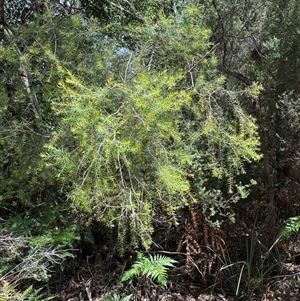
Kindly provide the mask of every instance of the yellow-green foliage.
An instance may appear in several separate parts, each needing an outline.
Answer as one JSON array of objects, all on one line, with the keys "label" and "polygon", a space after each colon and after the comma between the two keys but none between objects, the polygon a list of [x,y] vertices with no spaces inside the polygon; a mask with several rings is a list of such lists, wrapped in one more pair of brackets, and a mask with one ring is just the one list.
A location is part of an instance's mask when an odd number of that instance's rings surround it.
[{"label": "yellow-green foliage", "polygon": [[[108,225],[118,227],[120,241],[124,243],[129,234],[131,246],[137,247],[141,242],[146,249],[151,245],[152,220],[161,204],[175,220],[177,210],[197,200],[197,192],[191,190],[190,181],[201,182],[190,170],[196,153],[204,153],[209,160],[205,164],[208,177],[229,179],[231,188],[236,174],[243,171],[243,161],[259,160],[258,149],[259,144],[254,121],[242,111],[236,100],[232,100],[222,89],[223,79],[214,75],[216,61],[210,49],[209,31],[202,27],[201,10],[188,6],[181,14],[171,18],[161,17],[154,23],[149,22],[146,26],[136,27],[133,31],[140,46],[136,51],[124,50],[118,54],[118,49],[112,47],[112,52],[118,55],[97,58],[95,68],[107,66],[107,72],[103,73],[96,85],[97,77],[88,82],[79,70],[73,71],[66,68],[59,84],[60,98],[52,101],[52,106],[62,123],[52,134],[52,138],[45,146],[43,157],[48,166],[56,169],[57,179],[64,183],[71,183],[68,196],[77,211],[85,214],[89,220],[95,219],[104,222]],[[233,104],[235,119],[226,118],[222,108],[228,103]],[[185,77],[189,69],[192,76]],[[98,74],[95,69],[90,75]]]},{"label": "yellow-green foliage", "polygon": [[[53,136],[53,142],[46,145],[47,151],[45,157],[59,165],[58,177],[76,179],[76,184],[69,196],[79,209],[94,215],[98,219],[109,223],[113,220],[126,219],[134,234],[140,233],[142,238],[144,232],[152,233],[151,218],[154,209],[150,200],[157,197],[154,192],[164,187],[161,193],[176,194],[185,202],[183,192],[188,191],[189,187],[188,181],[184,178],[184,164],[181,151],[168,150],[168,144],[176,145],[182,139],[177,124],[177,116],[183,102],[189,103],[189,96],[182,91],[174,91],[174,80],[164,73],[149,74],[139,74],[129,85],[108,81],[107,86],[101,89],[90,89],[69,78],[69,83],[79,88],[77,92],[66,85],[60,85],[64,90],[66,103],[54,105],[58,113],[62,115],[65,126]],[[67,139],[69,134],[74,143],[68,148],[56,148],[52,143]],[[149,235],[143,241],[144,245],[148,245]]]},{"label": "yellow-green foliage", "polygon": [[209,144],[211,157],[213,165],[212,168],[212,172],[215,177],[219,179],[226,177],[229,181],[229,191],[232,192],[234,179],[233,179],[237,174],[246,173],[243,166],[244,162],[251,162],[261,159],[261,155],[259,153],[259,148],[260,144],[258,139],[257,130],[257,126],[254,119],[244,113],[242,109],[236,104],[233,109],[234,111],[235,117],[234,121],[226,122],[214,113],[210,114],[209,115],[203,127],[203,133],[209,137]]}]

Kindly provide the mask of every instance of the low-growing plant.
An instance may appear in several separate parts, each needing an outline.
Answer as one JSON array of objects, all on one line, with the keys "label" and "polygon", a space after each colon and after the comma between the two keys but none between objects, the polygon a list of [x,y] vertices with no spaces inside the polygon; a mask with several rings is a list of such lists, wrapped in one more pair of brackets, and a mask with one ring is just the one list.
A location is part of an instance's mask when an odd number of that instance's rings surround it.
[{"label": "low-growing plant", "polygon": [[287,220],[286,224],[281,231],[279,235],[279,238],[286,238],[290,237],[293,233],[296,233],[300,231],[300,216],[294,216],[296,217],[291,217]]},{"label": "low-growing plant", "polygon": [[137,258],[132,267],[123,274],[121,281],[122,282],[129,280],[135,277],[139,277],[144,276],[151,279],[156,281],[163,286],[167,286],[167,274],[168,268],[174,267],[174,265],[177,261],[169,257],[163,255],[157,254],[153,256],[151,254],[147,258],[143,253],[137,252]]},{"label": "low-growing plant", "polygon": [[246,240],[246,259],[238,262],[234,262],[228,253],[224,257],[219,259],[224,263],[220,270],[223,274],[226,280],[226,284],[230,285],[236,296],[245,297],[251,301],[255,293],[259,291],[261,293],[265,287],[265,281],[268,276],[274,269],[281,268],[281,263],[275,258],[272,252],[278,240],[275,241],[269,249],[261,245],[254,233],[253,233],[249,240]]},{"label": "low-growing plant", "polygon": [[6,280],[11,275],[18,275],[18,280],[27,279],[34,279],[38,281],[46,281],[50,277],[54,267],[61,266],[66,259],[73,256],[71,252],[65,246],[61,245],[47,246],[34,245],[30,239],[23,236],[15,236],[11,234],[2,234],[0,237],[0,253],[2,258],[1,262],[4,266],[0,270],[0,280]]},{"label": "low-growing plant", "polygon": [[48,297],[41,293],[41,289],[34,289],[33,286],[29,286],[28,288],[21,292],[17,290],[15,286],[6,281],[2,281],[0,291],[0,301],[48,301],[53,299],[53,297]]}]

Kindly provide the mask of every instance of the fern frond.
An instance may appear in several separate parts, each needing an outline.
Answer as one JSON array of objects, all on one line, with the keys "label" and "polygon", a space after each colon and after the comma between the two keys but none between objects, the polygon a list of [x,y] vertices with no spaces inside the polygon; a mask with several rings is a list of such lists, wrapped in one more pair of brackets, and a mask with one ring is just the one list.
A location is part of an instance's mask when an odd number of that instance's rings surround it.
[{"label": "fern frond", "polygon": [[131,268],[124,273],[121,282],[123,282],[132,279],[133,277],[137,277],[144,276],[151,279],[151,280],[156,281],[161,285],[166,286],[167,282],[167,274],[168,268],[173,267],[177,261],[169,257],[157,254],[153,256],[146,257],[146,256],[139,252],[137,255],[137,259],[134,263]]},{"label": "fern frond", "polygon": [[48,301],[53,299],[53,297],[45,297],[45,295],[40,292],[42,290],[40,289],[35,289],[31,286],[29,286],[26,290],[21,293],[21,295],[18,300],[23,301]]},{"label": "fern frond", "polygon": [[41,293],[41,289],[34,289],[32,285],[27,288],[22,292],[18,291],[15,287],[15,286],[10,284],[10,283],[4,281],[3,285],[0,289],[0,301],[9,301],[7,300],[14,301],[48,301],[53,299],[53,297],[47,297],[43,294]]},{"label": "fern frond", "polygon": [[292,217],[288,219],[286,224],[284,228],[281,231],[279,235],[279,237],[283,238],[287,238],[291,236],[293,233],[298,232],[300,231],[300,216],[295,216],[297,217]]}]

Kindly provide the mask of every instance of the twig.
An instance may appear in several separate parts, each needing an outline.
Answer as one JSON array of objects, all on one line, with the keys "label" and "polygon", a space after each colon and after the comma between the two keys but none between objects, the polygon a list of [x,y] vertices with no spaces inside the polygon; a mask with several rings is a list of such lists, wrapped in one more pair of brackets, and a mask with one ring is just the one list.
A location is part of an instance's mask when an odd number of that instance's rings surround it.
[{"label": "twig", "polygon": [[251,85],[252,81],[251,80],[240,73],[233,71],[230,70],[221,65],[219,65],[218,68],[219,71],[233,77],[242,82],[248,86]]},{"label": "twig", "polygon": [[118,9],[125,14],[142,23],[145,23],[145,20],[141,17],[130,11],[122,7],[111,1],[106,0],[102,0],[102,2],[103,2],[114,7]]}]

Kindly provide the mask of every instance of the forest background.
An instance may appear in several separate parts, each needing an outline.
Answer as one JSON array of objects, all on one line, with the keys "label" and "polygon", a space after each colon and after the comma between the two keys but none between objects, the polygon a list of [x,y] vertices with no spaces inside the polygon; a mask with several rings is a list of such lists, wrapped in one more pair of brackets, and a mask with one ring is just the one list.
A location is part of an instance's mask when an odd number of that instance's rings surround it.
[{"label": "forest background", "polygon": [[[0,0],[0,151],[0,300],[48,300],[52,295],[57,300],[118,300],[122,297],[135,300],[157,300],[165,293],[180,292],[197,297],[203,292],[220,292],[237,300],[290,300],[286,295],[299,297],[297,276],[286,268],[288,264],[297,265],[297,237],[293,233],[299,228],[300,166],[300,99],[300,54],[300,2],[295,0],[206,0],[129,1],[125,0],[80,1]],[[146,278],[133,273],[131,280],[120,283],[124,270],[151,262]],[[171,259],[178,261],[170,272],[168,286],[153,281],[167,272],[159,269]],[[288,279],[291,285],[280,288],[283,279]]]}]

